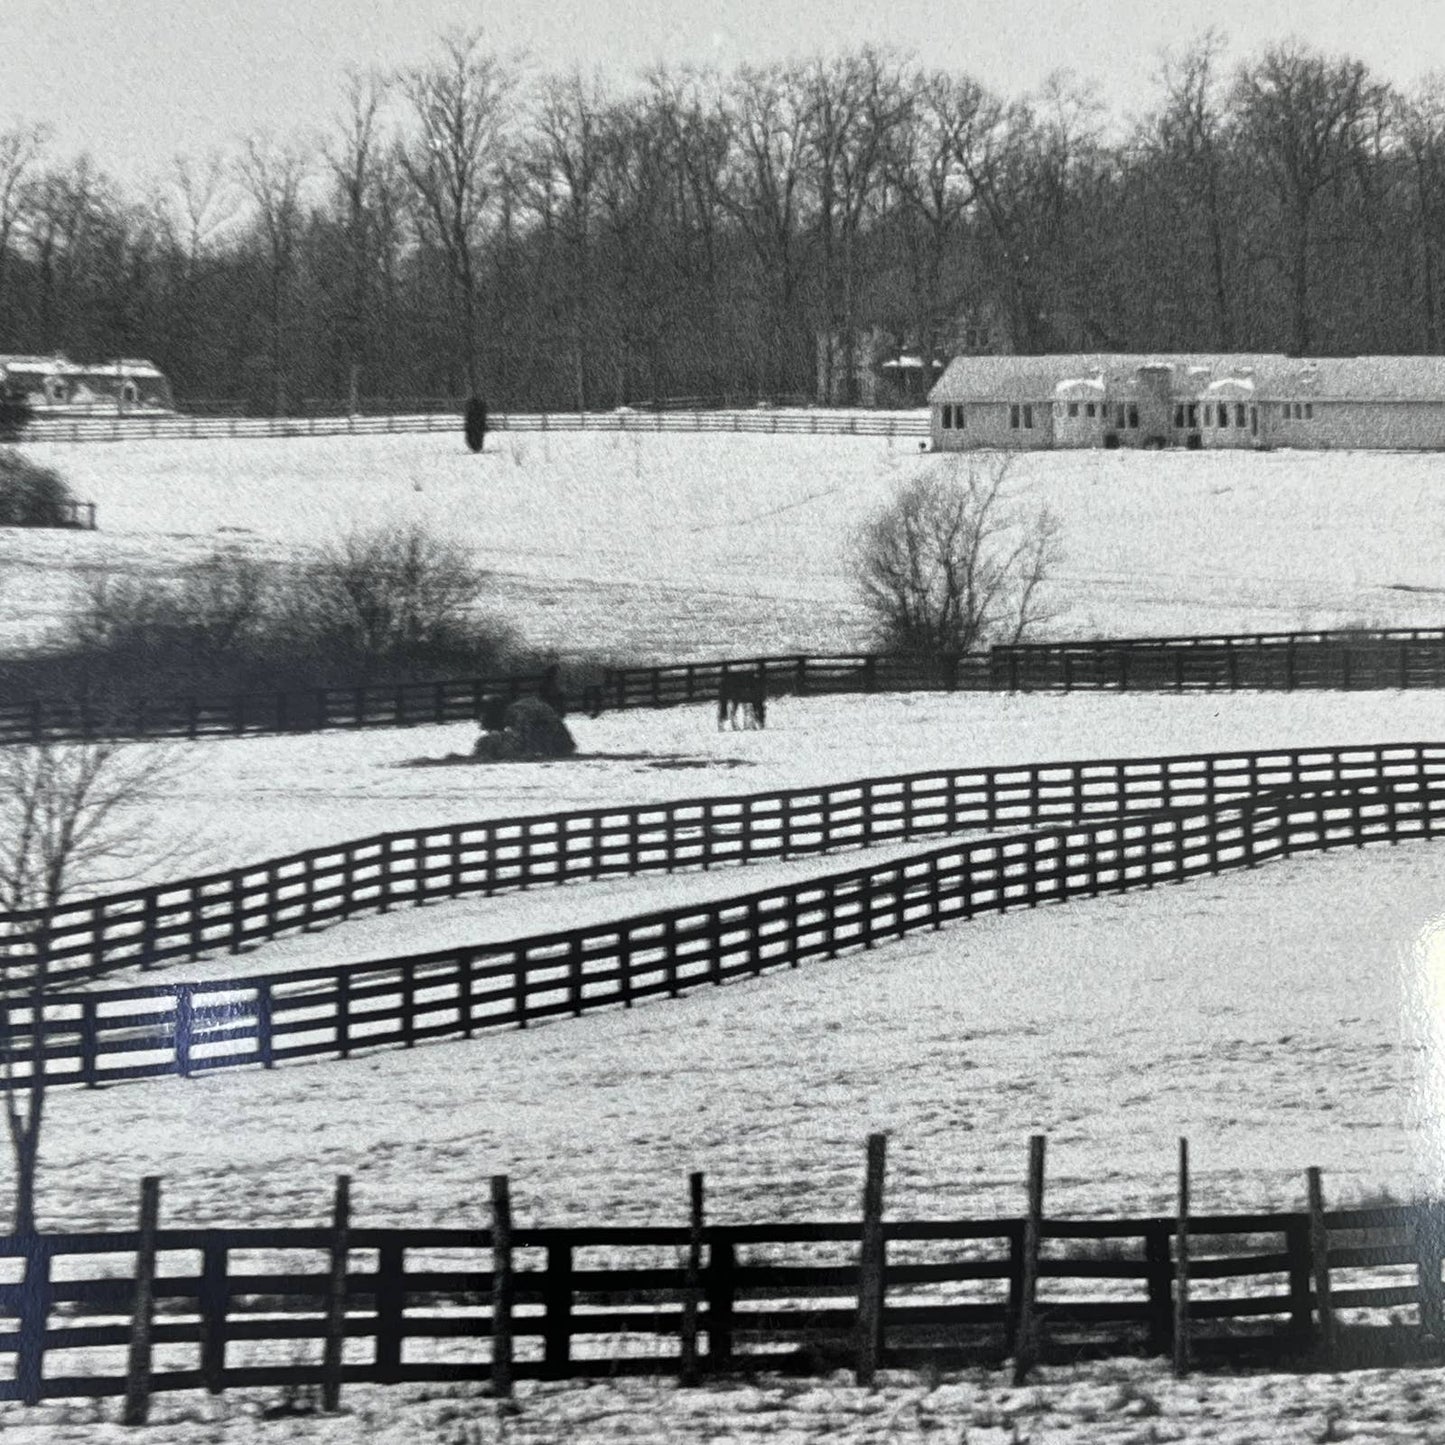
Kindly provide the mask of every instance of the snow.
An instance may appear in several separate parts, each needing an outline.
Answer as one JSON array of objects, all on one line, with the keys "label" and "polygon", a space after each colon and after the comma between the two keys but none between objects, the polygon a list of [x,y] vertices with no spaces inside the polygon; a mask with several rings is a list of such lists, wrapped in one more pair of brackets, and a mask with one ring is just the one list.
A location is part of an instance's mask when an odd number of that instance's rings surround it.
[{"label": "snow", "polygon": [[[407,1052],[51,1096],[42,1157],[41,1214],[46,1227],[125,1227],[143,1174],[165,1177],[164,1218],[173,1223],[321,1223],[335,1172],[353,1173],[358,1224],[475,1224],[487,1173],[510,1173],[519,1224],[682,1219],[688,1170],[703,1169],[718,1220],[854,1215],[868,1130],[890,1132],[889,1210],[896,1218],[1020,1212],[1028,1133],[1049,1135],[1049,1211],[1091,1214],[1170,1208],[1175,1140],[1191,1138],[1196,1209],[1298,1205],[1306,1166],[1321,1165],[1331,1203],[1439,1188],[1445,1169],[1445,849],[1415,844],[1294,860],[1181,886],[1011,914],[672,1001]],[[426,518],[472,542],[496,573],[497,599],[536,641],[673,655],[851,647],[862,634],[837,561],[849,527],[892,486],[935,459],[867,439],[501,435],[480,460],[447,436],[34,448],[102,506],[100,534],[0,533],[11,637],[36,634],[62,607],[64,573],[102,564],[158,573],[225,543],[282,558],[352,525]],[[587,806],[777,788],[943,766],[1427,739],[1440,734],[1437,693],[898,697],[780,700],[764,733],[718,733],[706,708],[571,719],[583,756],[553,765],[410,767],[471,747],[470,726],[176,744],[169,788],[149,801],[163,878],[381,831]],[[1031,1441],[1445,1439],[1435,1377],[1405,1372],[1171,1381],[1155,1361],[1046,1372],[1022,1391],[993,1374],[890,1377],[873,1393],[836,1379],[720,1386],[694,1392],[636,1382],[521,1386],[519,1414],[502,1421],[471,1390],[348,1388],[342,1417],[262,1419],[277,1392],[157,1400],[156,1441],[607,1441]],[[1063,517],[1069,630],[1135,633],[1438,620],[1434,588],[1445,462],[1428,455],[1090,453],[1020,458],[1019,483]],[[524,931],[753,887],[784,875],[773,867],[565,889],[418,909],[265,946],[241,960],[248,972]],[[4,1434],[21,1442],[121,1439],[114,1403],[4,1412]]]},{"label": "snow", "polygon": [[[64,606],[69,570],[107,566],[151,576],[225,546],[282,559],[354,527],[422,521],[468,544],[494,575],[488,605],[512,620],[538,645],[664,658],[854,648],[866,638],[865,620],[841,565],[847,540],[866,513],[922,468],[962,463],[920,454],[916,442],[877,438],[592,432],[495,434],[480,458],[449,434],[31,446],[31,454],[62,469],[78,496],[99,503],[99,533],[0,532],[0,571],[8,571],[5,641],[39,637]],[[1022,455],[1013,463],[1021,500],[1049,505],[1060,519],[1066,556],[1058,575],[1059,629],[1072,636],[1273,630],[1366,622],[1424,626],[1438,621],[1438,527],[1445,507],[1445,459],[1431,453],[1155,453],[1087,451]]]},{"label": "snow", "polygon": [[718,731],[712,705],[567,718],[580,749],[577,758],[552,763],[416,766],[470,751],[478,730],[471,724],[135,745],[173,760],[164,794],[148,800],[163,863],[147,873],[155,879],[219,869],[382,832],[601,806],[639,804],[677,798],[762,792],[938,768],[1401,741],[1429,741],[1445,735],[1438,696],[1434,691],[1321,693],[1007,695],[1003,694],[887,694],[775,700],[766,731]]}]

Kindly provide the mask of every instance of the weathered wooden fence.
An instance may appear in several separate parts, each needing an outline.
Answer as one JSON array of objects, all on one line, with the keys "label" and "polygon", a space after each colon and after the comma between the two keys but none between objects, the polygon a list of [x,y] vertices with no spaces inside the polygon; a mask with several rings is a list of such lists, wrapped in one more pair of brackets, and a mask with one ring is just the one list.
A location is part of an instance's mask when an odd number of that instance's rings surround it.
[{"label": "weathered wooden fence", "polygon": [[125,701],[36,699],[20,703],[0,702],[0,745],[130,738],[201,738],[316,731],[328,728],[369,728],[411,726],[475,720],[484,698],[498,695],[512,698],[538,692],[543,674],[514,674],[435,682],[374,684],[261,693],[241,693],[211,700],[191,695]]},{"label": "weathered wooden fence", "polygon": [[[766,408],[738,410],[496,413],[488,417],[488,430],[505,431],[718,432],[855,436],[922,439],[930,437],[929,417],[919,412],[833,411],[809,408]],[[25,440],[32,442],[73,442],[154,439],[286,438],[397,433],[455,432],[460,437],[462,401],[450,411],[409,414],[310,415],[298,417],[268,417],[130,414],[35,418],[25,429]]]},{"label": "weathered wooden fence", "polygon": [[993,648],[989,656],[990,686],[1016,691],[1053,690],[1259,690],[1439,688],[1445,685],[1445,629],[1384,629],[1224,636],[1195,636],[1020,644]]},{"label": "weathered wooden fence", "polygon": [[39,1066],[50,1084],[85,1086],[319,1057],[344,1058],[363,1050],[472,1036],[483,1029],[514,1028],[720,984],[970,919],[975,915],[1169,883],[1320,849],[1431,838],[1441,830],[1445,785],[1412,779],[1301,784],[1264,789],[1239,800],[1177,807],[955,843],[902,859],[702,903],[503,942],[425,952],[384,960],[206,982],[181,982],[12,999],[3,1006],[3,1029],[19,1080]]},{"label": "weathered wooden fence", "polygon": [[1026,1217],[911,1221],[885,1217],[884,1136],[870,1138],[862,1220],[720,1225],[706,1220],[702,1175],[690,1177],[688,1222],[655,1226],[515,1226],[506,1176],[493,1176],[491,1215],[477,1228],[374,1228],[352,1223],[349,1178],[339,1178],[330,1222],[311,1228],[162,1228],[159,1179],[145,1179],[137,1229],[0,1238],[0,1262],[11,1282],[0,1285],[0,1351],[15,1361],[0,1398],[20,1401],[125,1395],[125,1423],[145,1424],[155,1392],[268,1386],[315,1391],[315,1405],[335,1411],[346,1384],[486,1380],[497,1397],[511,1394],[515,1380],[676,1374],[684,1382],[749,1372],[823,1373],[849,1366],[864,1385],[884,1366],[996,1364],[1012,1356],[1020,1384],[1035,1363],[1171,1351],[1179,1374],[1197,1363],[1301,1363],[1321,1368],[1441,1356],[1441,1209],[1437,1204],[1326,1211],[1319,1172],[1310,1170],[1308,1212],[1191,1213],[1184,1173],[1175,1217],[1051,1218],[1044,1212],[1044,1138],[1031,1140]]},{"label": "weathered wooden fence", "polygon": [[[1402,781],[1445,785],[1445,744],[1404,743],[937,770],[780,791],[518,817],[383,834],[179,880],[61,904],[50,915],[46,932],[52,980],[60,985],[98,977],[121,968],[241,949],[287,933],[318,928],[349,917],[444,899],[604,878],[778,860],[882,843],[1210,805],[1280,787]],[[37,913],[0,914],[0,932],[21,959],[42,918]]]},{"label": "weathered wooden fence", "polygon": [[[792,654],[602,669],[598,681],[580,688],[572,700],[594,716],[606,710],[668,707],[715,700],[722,677],[744,672],[762,675],[774,697],[898,691],[1174,691],[1445,688],[1445,633],[1437,629],[1397,631],[1129,639],[1001,646],[939,666],[873,653]],[[484,695],[535,691],[541,676],[507,675],[428,682],[309,689],[205,698],[189,695],[119,701],[52,700],[0,701],[0,745],[102,738],[207,737],[310,731],[333,727],[391,727],[472,720]]]}]

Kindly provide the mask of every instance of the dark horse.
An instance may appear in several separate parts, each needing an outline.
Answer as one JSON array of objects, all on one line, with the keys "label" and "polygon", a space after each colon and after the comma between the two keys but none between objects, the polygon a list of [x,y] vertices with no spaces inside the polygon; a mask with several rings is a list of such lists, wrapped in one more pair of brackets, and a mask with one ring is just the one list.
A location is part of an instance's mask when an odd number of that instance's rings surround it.
[{"label": "dark horse", "polygon": [[766,726],[767,687],[765,677],[759,673],[723,673],[719,681],[718,706],[718,727],[721,731],[727,722],[736,730],[742,717],[741,726],[761,729]]}]

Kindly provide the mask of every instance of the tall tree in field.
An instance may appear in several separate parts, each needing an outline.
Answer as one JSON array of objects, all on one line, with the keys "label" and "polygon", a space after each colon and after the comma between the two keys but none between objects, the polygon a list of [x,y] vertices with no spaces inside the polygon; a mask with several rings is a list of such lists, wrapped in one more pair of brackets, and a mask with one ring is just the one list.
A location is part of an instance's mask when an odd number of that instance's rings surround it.
[{"label": "tall tree in field", "polygon": [[505,159],[517,77],[501,60],[483,50],[480,32],[444,36],[439,57],[429,63],[403,72],[397,81],[410,110],[410,134],[397,154],[413,192],[423,232],[444,258],[458,321],[458,357],[469,395],[481,391],[478,282],[480,249],[484,227],[496,200]]},{"label": "tall tree in field", "polygon": [[1233,107],[1238,119],[1242,143],[1250,148],[1266,176],[1284,224],[1286,247],[1284,266],[1290,290],[1290,349],[1294,354],[1307,355],[1313,342],[1311,301],[1312,257],[1315,221],[1325,190],[1339,180],[1350,166],[1363,122],[1378,90],[1362,61],[1327,57],[1297,44],[1270,48],[1259,60],[1240,69],[1233,92]]},{"label": "tall tree in field", "polygon": [[[0,990],[39,1020],[54,986],[50,944],[56,909],[78,889],[132,879],[142,856],[153,851],[153,826],[143,811],[163,787],[174,767],[166,754],[112,743],[44,744],[0,749]],[[15,1169],[13,1233],[26,1236],[37,1229],[36,1184],[48,1086],[43,1035],[36,1028],[13,1034],[8,1027],[0,1044],[0,1089]]]},{"label": "tall tree in field", "polygon": [[302,191],[309,174],[309,156],[297,143],[279,144],[264,136],[252,136],[245,141],[237,161],[238,178],[254,205],[256,228],[266,256],[268,305],[269,359],[273,414],[285,415],[288,397],[288,316],[304,216]]}]

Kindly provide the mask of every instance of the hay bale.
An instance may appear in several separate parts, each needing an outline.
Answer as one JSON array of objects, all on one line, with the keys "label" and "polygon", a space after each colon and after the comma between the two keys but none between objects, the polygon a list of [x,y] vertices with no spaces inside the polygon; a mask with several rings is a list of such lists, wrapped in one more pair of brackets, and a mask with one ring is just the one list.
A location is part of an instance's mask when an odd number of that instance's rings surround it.
[{"label": "hay bale", "polygon": [[553,708],[539,698],[523,697],[510,704],[505,714],[505,729],[519,739],[525,757],[558,758],[570,756],[576,751],[576,744],[569,730]]}]

